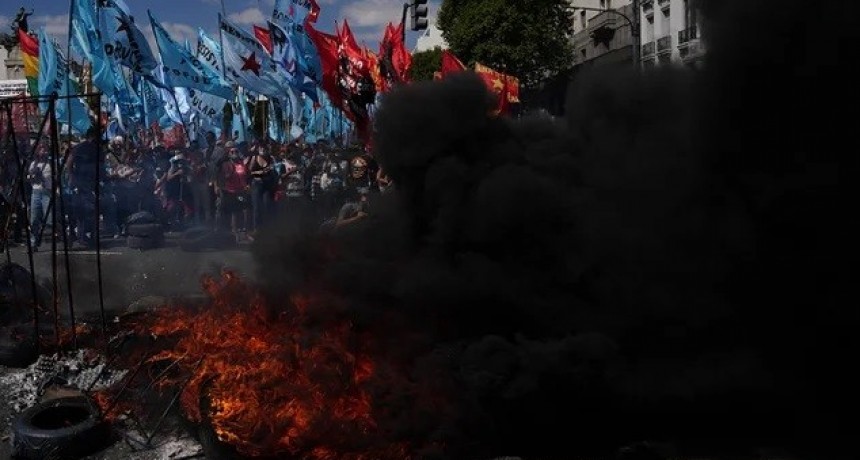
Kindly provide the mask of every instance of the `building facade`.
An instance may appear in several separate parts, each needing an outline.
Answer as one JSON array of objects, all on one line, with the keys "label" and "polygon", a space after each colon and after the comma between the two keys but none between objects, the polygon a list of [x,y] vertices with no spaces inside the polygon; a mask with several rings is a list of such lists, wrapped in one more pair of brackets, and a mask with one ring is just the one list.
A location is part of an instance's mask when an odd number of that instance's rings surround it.
[{"label": "building facade", "polygon": [[7,75],[6,66],[6,60],[8,56],[9,52],[7,50],[4,46],[0,46],[0,81],[8,79]]},{"label": "building facade", "polygon": [[[574,11],[574,32],[573,41],[575,50],[574,63],[575,68],[582,68],[594,65],[618,63],[633,64],[633,48],[639,44],[634,38],[629,20],[635,20],[635,12],[631,0],[571,0],[570,4]],[[583,8],[599,9],[604,10],[613,9],[617,12],[603,12],[580,9]]]},{"label": "building facade", "polygon": [[701,41],[699,15],[694,5],[695,0],[640,0],[639,21],[641,25],[641,60],[643,68],[673,63],[696,67],[700,65],[705,51]]}]

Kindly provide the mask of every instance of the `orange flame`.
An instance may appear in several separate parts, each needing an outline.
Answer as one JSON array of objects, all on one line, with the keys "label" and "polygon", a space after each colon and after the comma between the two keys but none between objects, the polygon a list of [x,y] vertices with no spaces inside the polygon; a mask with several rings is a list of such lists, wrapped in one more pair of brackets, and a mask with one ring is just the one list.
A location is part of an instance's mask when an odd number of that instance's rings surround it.
[{"label": "orange flame", "polygon": [[[146,332],[176,341],[174,346],[153,356],[149,361],[180,360],[181,368],[193,374],[180,399],[183,410],[191,421],[211,424],[220,439],[247,456],[280,456],[317,460],[409,459],[407,447],[398,443],[368,443],[369,439],[382,436],[373,415],[374,407],[365,384],[374,376],[376,364],[347,320],[310,320],[309,315],[323,300],[308,295],[294,296],[284,308],[277,310],[258,292],[228,272],[220,280],[204,279],[204,288],[212,298],[211,304],[201,311],[174,308],[160,311],[152,324],[146,325]],[[165,381],[171,385],[182,383],[177,379]]]}]

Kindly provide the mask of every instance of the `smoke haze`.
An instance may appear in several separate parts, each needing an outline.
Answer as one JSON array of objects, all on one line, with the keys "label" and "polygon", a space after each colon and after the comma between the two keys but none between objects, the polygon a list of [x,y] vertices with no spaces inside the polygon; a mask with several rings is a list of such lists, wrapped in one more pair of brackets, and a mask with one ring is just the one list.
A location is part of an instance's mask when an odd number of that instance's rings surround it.
[{"label": "smoke haze", "polygon": [[856,90],[856,66],[848,63],[847,52],[857,50],[852,1],[703,1],[708,53],[703,71],[666,68],[637,74],[595,71],[570,89],[566,120],[532,119],[514,120],[487,117],[492,105],[480,80],[467,76],[411,85],[388,95],[376,115],[375,156],[398,186],[370,204],[372,218],[324,240],[295,220],[264,238],[255,248],[262,281],[274,295],[313,284],[335,299],[321,315],[346,315],[374,338],[389,367],[379,370],[376,398],[380,422],[393,438],[412,440],[427,458],[474,458],[516,454],[528,458],[568,458],[586,453],[606,453],[623,444],[645,439],[672,442],[689,452],[750,452],[761,447],[779,447],[835,457],[848,430],[830,418],[857,382],[844,374],[857,319],[856,292],[849,292],[849,267],[856,253],[856,226],[848,218],[850,186],[846,176],[858,162],[846,141],[851,121],[831,108]]}]

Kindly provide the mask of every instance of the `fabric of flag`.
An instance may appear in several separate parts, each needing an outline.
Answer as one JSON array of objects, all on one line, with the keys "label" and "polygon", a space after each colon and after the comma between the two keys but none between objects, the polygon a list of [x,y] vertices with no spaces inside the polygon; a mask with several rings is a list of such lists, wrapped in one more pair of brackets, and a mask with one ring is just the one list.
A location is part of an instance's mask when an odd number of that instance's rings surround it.
[{"label": "fabric of flag", "polygon": [[361,95],[370,96],[360,90],[368,82],[371,88],[375,89],[368,71],[366,76],[367,82],[363,82],[356,73],[356,65],[349,58],[341,41],[340,37],[346,35],[342,29],[338,29],[338,35],[327,34],[316,30],[312,25],[306,23],[306,30],[314,42],[319,53],[323,69],[321,86],[331,101],[333,106],[343,113],[345,118],[354,122],[359,133],[363,140],[369,141],[369,120],[366,108],[368,101],[375,99],[375,90],[372,97],[362,98]]},{"label": "fabric of flag", "polygon": [[[43,29],[39,36],[39,59],[38,94],[47,95],[55,94],[59,96],[65,96],[79,94],[78,88],[70,81],[68,70],[68,62],[54,42],[50,41]],[[68,99],[57,100],[54,107],[57,121],[61,123],[70,123],[72,131],[81,134],[85,133],[92,125],[87,108],[80,98],[75,97]],[[48,110],[48,103],[44,102],[40,104],[42,112]]]},{"label": "fabric of flag", "polygon": [[72,0],[72,14],[71,18],[72,30],[71,45],[76,52],[90,63],[92,84],[108,97],[113,96],[116,85],[115,81],[118,77],[118,68],[114,61],[107,58],[104,47],[99,38],[98,25],[95,0]]},{"label": "fabric of flag", "polygon": [[192,88],[227,99],[232,98],[233,94],[232,88],[216,73],[208,67],[189,50],[175,42],[151,14],[149,16],[157,45],[160,52],[162,69],[165,78],[164,82],[167,86],[176,87]]},{"label": "fabric of flag", "polygon": [[380,45],[380,52],[379,56],[380,66],[380,71],[385,82],[385,89],[388,89],[395,84],[405,82],[409,80],[409,74],[412,64],[412,57],[405,45],[403,38],[403,23],[396,27],[393,24],[389,23],[386,29],[382,43]]},{"label": "fabric of flag", "polygon": [[476,63],[474,69],[488,85],[493,92],[497,94],[501,94],[501,89],[504,89],[505,96],[508,103],[513,104],[519,103],[519,80],[515,77],[499,72],[483,64]]},{"label": "fabric of flag", "polygon": [[307,22],[314,23],[319,19],[320,8],[315,0],[275,0],[273,19],[280,23],[284,23],[291,22],[295,24],[303,24]]},{"label": "fabric of flag", "polygon": [[339,61],[338,54],[339,40],[337,36],[316,30],[312,25],[308,24],[306,28],[308,35],[312,40],[318,52],[322,69],[319,82],[321,87],[328,96],[334,106],[339,108],[343,106],[344,99],[343,95],[338,88],[339,70]]},{"label": "fabric of flag", "polygon": [[144,35],[134,22],[134,18],[128,12],[123,5],[118,4],[116,0],[99,0],[100,19],[99,32],[106,56],[111,59],[139,74],[150,74],[158,65],[151,49]]},{"label": "fabric of flag", "polygon": [[364,49],[364,58],[369,67],[371,76],[374,82],[377,92],[381,93],[387,90],[387,85],[385,80],[382,76],[380,65],[381,65],[378,55],[366,47]]},{"label": "fabric of flag", "polygon": [[21,52],[21,56],[24,64],[24,74],[28,84],[28,89],[31,95],[35,96],[39,94],[39,89],[40,52],[39,43],[37,39],[27,34],[19,28],[17,31]]},{"label": "fabric of flag", "polygon": [[219,43],[207,36],[203,29],[198,29],[197,57],[207,66],[217,74],[222,74],[221,48]]},{"label": "fabric of flag", "polygon": [[138,78],[138,92],[142,101],[143,117],[144,126],[149,127],[154,123],[159,122],[166,114],[163,102],[160,95],[160,90],[154,86],[151,82],[142,78]]},{"label": "fabric of flag", "polygon": [[227,99],[222,98],[215,95],[199,91],[189,88],[187,100],[192,110],[190,120],[199,127],[206,130],[220,130],[223,123],[223,114]]},{"label": "fabric of flag", "polygon": [[272,58],[278,66],[281,72],[285,74],[288,84],[298,92],[303,93],[310,97],[317,103],[317,84],[312,78],[304,73],[300,65],[299,50],[295,39],[297,38],[296,34],[291,33],[276,23],[268,21],[272,47]]},{"label": "fabric of flag", "polygon": [[124,128],[130,128],[144,120],[144,113],[143,104],[138,95],[137,89],[138,81],[142,78],[137,74],[132,74],[132,80],[130,81],[123,77],[121,71],[117,72],[118,77],[114,83],[114,93],[108,100],[115,116]]},{"label": "fabric of flag", "polygon": [[443,78],[451,74],[460,72],[468,70],[466,67],[454,54],[447,50],[443,50],[441,58],[441,73]]},{"label": "fabric of flag", "polygon": [[268,100],[268,131],[269,137],[277,142],[282,143],[286,141],[286,134],[283,110],[283,105],[276,97]]},{"label": "fabric of flag", "polygon": [[277,97],[283,94],[288,83],[285,76],[278,75],[277,64],[271,59],[263,46],[257,41],[255,37],[228,20],[219,15],[221,29],[223,40],[223,57],[227,79],[255,93],[273,97]]},{"label": "fabric of flag", "polygon": [[258,41],[259,41],[271,56],[272,53],[272,39],[270,34],[270,30],[264,28],[256,25],[253,25],[254,34]]},{"label": "fabric of flag", "polygon": [[[298,64],[302,73],[318,85],[322,82],[322,64],[315,44],[307,30],[316,20],[319,10],[318,6],[311,5],[305,0],[286,0],[276,3],[272,21],[283,29],[290,38],[291,43],[296,47]],[[301,13],[302,9],[309,12],[306,17]],[[315,14],[310,13],[316,10]]]}]

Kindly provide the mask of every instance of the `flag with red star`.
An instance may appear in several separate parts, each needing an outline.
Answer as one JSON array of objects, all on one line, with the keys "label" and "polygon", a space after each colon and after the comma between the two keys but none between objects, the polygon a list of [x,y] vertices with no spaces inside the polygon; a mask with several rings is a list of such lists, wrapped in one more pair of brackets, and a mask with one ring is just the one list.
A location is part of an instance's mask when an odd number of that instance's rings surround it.
[{"label": "flag with red star", "polygon": [[220,16],[220,22],[223,44],[224,70],[228,80],[254,93],[275,97],[282,97],[288,90],[288,83],[285,76],[278,72],[276,64],[271,58],[262,44],[249,32],[244,30],[234,23]]}]

